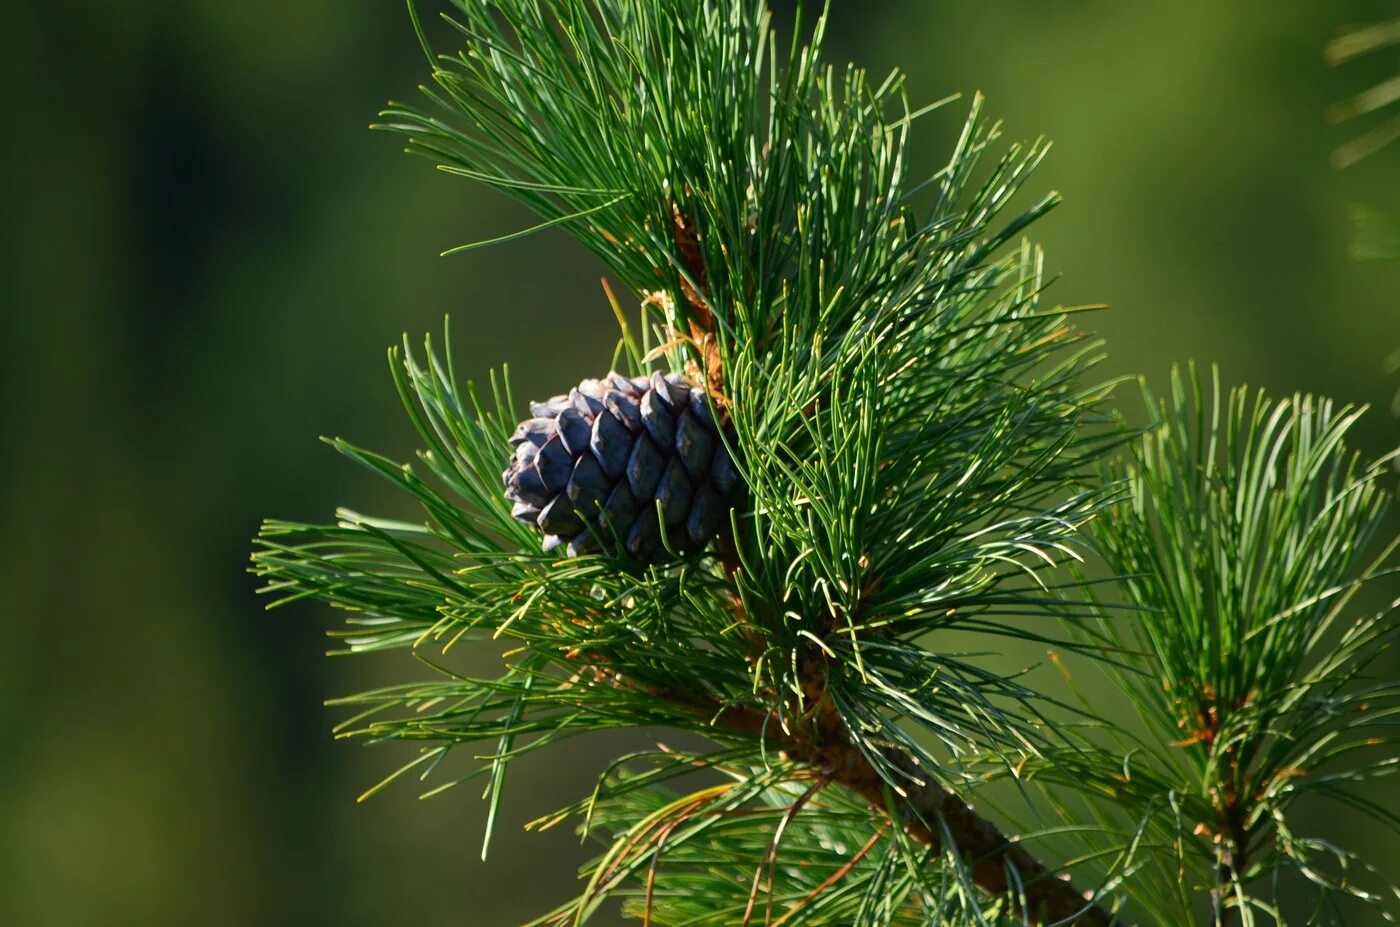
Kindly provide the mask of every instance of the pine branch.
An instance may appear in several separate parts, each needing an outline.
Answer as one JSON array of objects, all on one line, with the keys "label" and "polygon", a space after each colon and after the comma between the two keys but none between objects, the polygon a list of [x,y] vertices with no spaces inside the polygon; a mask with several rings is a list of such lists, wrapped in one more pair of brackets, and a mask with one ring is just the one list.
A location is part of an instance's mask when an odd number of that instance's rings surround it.
[{"label": "pine branch", "polygon": [[[917,840],[938,851],[946,845],[966,860],[976,884],[993,897],[1019,897],[1021,910],[1012,912],[1033,923],[1042,924],[1071,923],[1096,926],[1123,923],[1094,901],[1094,896],[1058,876],[1021,846],[1005,837],[990,820],[980,815],[956,793],[934,782],[902,753],[888,749],[880,755],[886,767],[903,773],[909,783],[897,801],[897,818]],[[847,744],[840,748],[826,747],[819,754],[821,768],[833,768],[834,779],[868,801],[876,809],[889,807],[888,785],[874,765],[854,746]]]},{"label": "pine branch", "polygon": [[[891,748],[880,749],[878,766],[851,740],[839,715],[829,709],[822,713],[812,736],[784,732],[778,716],[756,710],[695,701],[684,693],[664,688],[644,690],[648,696],[669,701],[694,712],[705,723],[761,741],[766,748],[779,750],[784,758],[816,771],[825,782],[837,783],[867,801],[875,812],[891,816],[910,836],[937,852],[946,846],[967,861],[974,882],[992,897],[1020,897],[1020,916],[1031,923],[1105,925],[1124,923],[1067,880],[1060,878],[1017,843],[1010,840],[954,792],[939,784],[904,752]],[[883,771],[894,771],[902,777],[896,795]]]},{"label": "pine branch", "polygon": [[[875,86],[857,68],[838,74],[820,63],[821,20],[808,48],[795,41],[784,65],[761,5],[728,0],[459,0],[454,25],[467,41],[463,52],[435,59],[430,113],[394,106],[387,125],[451,173],[496,186],[592,247],[643,309],[638,339],[619,304],[628,377],[666,373],[703,385],[742,490],[716,543],[688,552],[666,540],[652,563],[604,550],[568,558],[546,550],[501,488],[517,408],[502,377],[487,402],[459,384],[449,361],[393,354],[395,382],[425,446],[418,461],[435,479],[339,440],[336,448],[418,500],[428,521],[420,526],[342,512],[336,525],[268,524],[254,567],[283,602],[313,596],[354,612],[345,640],[352,653],[411,648],[439,679],[350,697],[342,736],[424,743],[423,754],[391,775],[441,768],[459,744],[496,744],[479,773],[494,809],[512,758],[592,730],[665,726],[708,735],[721,757],[767,771],[773,747],[894,821],[861,852],[886,851],[874,874],[902,865],[928,913],[956,909],[985,925],[984,908],[1023,922],[1109,924],[1113,918],[975,812],[957,792],[962,759],[995,755],[1007,766],[1051,753],[1058,738],[1054,699],[963,654],[929,646],[930,635],[961,629],[1075,648],[1045,629],[1057,569],[1080,557],[1077,533],[1113,496],[1086,485],[1096,461],[1123,439],[1102,409],[1108,387],[1081,384],[1099,349],[1070,323],[1073,310],[1043,306],[1042,256],[1031,246],[1005,247],[1057,201],[1050,195],[1007,219],[1002,214],[1045,150],[1015,146],[988,165],[998,134],[976,101],[948,165],[922,185],[905,182],[904,147],[912,118],[896,75]],[[613,844],[569,917],[581,923],[603,898],[649,877],[632,844]],[[493,679],[462,678],[446,664],[449,647],[482,634],[514,641],[511,662]],[[867,862],[849,859],[795,900],[783,917],[801,920],[846,895],[839,882]],[[638,837],[657,841],[653,863],[699,839],[705,828],[674,823]],[[733,809],[770,789],[767,772],[717,794]],[[771,851],[734,846],[733,868],[761,865],[782,836]],[[873,925],[899,916],[873,897],[859,903]],[[677,805],[678,822],[715,803],[705,797]]]},{"label": "pine branch", "polygon": [[[968,862],[974,882],[992,897],[1019,897],[1022,919],[1036,923],[1106,925],[1123,923],[1066,879],[1057,878],[1046,865],[1008,838],[953,791],[939,784],[902,749],[879,747],[875,763],[851,738],[845,722],[829,701],[821,700],[817,707],[809,707],[807,713],[815,713],[813,738],[784,733],[780,717],[751,711],[733,711],[721,706],[708,706],[713,723],[765,740],[765,745],[778,747],[787,757],[817,771],[825,780],[839,784],[867,801],[875,812],[888,815],[915,839],[937,852],[946,846]],[[743,568],[731,554],[725,569],[732,576]],[[821,681],[809,678],[803,685],[808,692],[820,692]],[[675,693],[657,692],[656,696],[686,701]],[[898,795],[891,788],[890,773],[898,776]]]},{"label": "pine branch", "polygon": [[[533,545],[494,486],[509,418],[509,391],[496,390],[504,405],[495,413],[457,394],[452,372],[431,358],[425,369],[406,356],[398,373],[401,394],[415,402],[414,420],[431,449],[422,460],[469,508],[440,496],[404,467],[336,441],[339,450],[418,497],[436,523],[424,527],[343,513],[341,524],[330,527],[270,523],[255,561],[271,592],[290,601],[311,594],[365,615],[346,639],[356,653],[437,642],[446,648],[477,628],[515,637],[539,655],[492,682],[449,676],[445,683],[405,686],[342,700],[362,710],[342,734],[447,742],[423,756],[436,769],[454,744],[493,739],[506,747],[526,737],[528,751],[589,730],[660,725],[695,730],[732,745],[747,744],[759,760],[770,748],[783,751],[886,811],[891,800],[912,837],[930,846],[956,848],[986,892],[1005,893],[1011,871],[1024,884],[1028,918],[1059,918],[1086,905],[1081,896],[974,814],[908,754],[911,743],[894,728],[856,733],[830,698],[823,698],[814,723],[798,722],[804,710],[756,699],[751,676],[756,645],[765,654],[782,628],[757,627],[746,612],[734,613],[749,574],[739,561],[716,569],[632,573],[586,559],[567,565],[527,550]],[[953,655],[917,651],[918,665],[957,668]],[[976,688],[952,689],[957,699],[976,698],[996,710]],[[1108,923],[1099,908],[1085,908],[1086,923]],[[622,623],[608,617],[620,602],[631,602]],[[871,650],[867,672],[878,670],[884,654]],[[409,710],[402,718],[374,719],[397,706]],[[519,550],[504,549],[496,538],[519,538]],[[934,700],[921,710],[954,717]],[[503,775],[505,763],[493,759],[493,781]],[[866,614],[878,613],[878,599],[871,599]],[[847,684],[846,699],[862,697]],[[992,601],[1014,602],[1005,591]],[[428,704],[450,707],[424,713]]]},{"label": "pine branch", "polygon": [[1177,820],[1180,866],[1209,860],[1213,924],[1255,923],[1256,914],[1277,910],[1278,883],[1286,875],[1312,882],[1322,898],[1346,893],[1371,903],[1381,903],[1354,874],[1328,878],[1321,863],[1330,855],[1343,868],[1370,869],[1357,854],[1296,836],[1289,825],[1291,807],[1305,794],[1326,795],[1395,825],[1400,818],[1346,787],[1392,770],[1396,745],[1390,719],[1400,710],[1400,686],[1367,677],[1377,655],[1400,631],[1384,612],[1342,625],[1342,615],[1361,587],[1396,571],[1392,558],[1400,542],[1378,538],[1390,493],[1385,488],[1388,458],[1365,464],[1345,447],[1345,438],[1363,410],[1337,407],[1325,399],[1299,396],[1276,402],[1240,389],[1224,393],[1214,372],[1212,388],[1203,389],[1194,370],[1173,373],[1171,398],[1157,406],[1160,423],[1112,474],[1133,488],[1132,502],[1108,512],[1095,526],[1106,558],[1141,617],[1134,625],[1106,623],[1112,640],[1147,654],[1143,673],[1112,672],[1169,752],[1155,751],[1163,794],[1195,795]]},{"label": "pine branch", "polygon": [[[777,717],[750,710],[733,710],[717,705],[695,705],[679,694],[662,690],[650,693],[695,708],[717,725],[752,737],[763,738],[768,746],[780,749],[785,757],[817,771],[825,781],[835,782],[867,801],[879,814],[888,814],[915,839],[936,851],[947,846],[967,861],[975,883],[992,897],[1022,897],[1020,916],[1036,924],[1074,923],[1088,925],[1107,925],[1124,923],[1095,903],[1093,897],[1060,878],[1017,843],[1010,840],[954,792],[936,782],[903,752],[889,747],[880,750],[878,767],[851,741],[839,717],[828,711],[820,727],[820,742],[782,732]],[[894,794],[881,768],[901,774],[898,796]]]},{"label": "pine branch", "polygon": [[[710,749],[617,759],[589,798],[541,820],[610,838],[579,897],[535,923],[578,927],[612,897],[647,924],[877,927],[1120,924],[1125,912],[1180,927],[1208,891],[1217,927],[1282,917],[1262,888],[1292,877],[1316,883],[1320,907],[1341,893],[1378,903],[1355,877],[1359,856],[1294,833],[1289,812],[1301,795],[1332,797],[1400,830],[1400,817],[1354,788],[1393,769],[1400,684],[1368,678],[1377,655],[1400,636],[1390,609],[1343,624],[1340,616],[1360,586],[1388,573],[1399,541],[1374,545],[1389,494],[1379,487],[1386,460],[1363,466],[1344,446],[1358,412],[1301,396],[1280,403],[1174,385],[1160,425],[1105,473],[1099,462],[1129,439],[1104,406],[1111,385],[1083,385],[1100,348],[1072,324],[1080,308],[1047,307],[1041,253],[1018,236],[1058,201],[1049,195],[1008,216],[1008,206],[1046,150],[1014,145],[992,160],[999,134],[976,99],[947,166],[920,183],[904,176],[911,111],[897,73],[878,83],[821,63],[822,18],[783,55],[763,5],[742,0],[454,0],[461,51],[434,57],[428,111],[393,105],[385,124],[449,173],[493,186],[539,213],[540,222],[451,253],[559,227],[589,246],[622,284],[623,300],[604,284],[622,331],[617,372],[533,407],[524,423],[504,374],[482,395],[434,352],[391,351],[393,380],[423,447],[406,465],[337,439],[332,446],[418,503],[421,522],[338,512],[334,524],[265,523],[253,565],[277,605],[313,597],[349,613],[339,639],[347,653],[411,652],[432,678],[341,698],[340,737],[415,743],[421,750],[366,795],[414,771],[435,793],[481,776],[488,804],[485,855],[512,760],[587,732],[667,728],[704,736]],[[952,631],[1088,654],[1104,666],[1149,726],[1136,735],[946,645]],[[1115,621],[1075,569],[1090,525],[1134,619]],[[458,643],[486,638],[512,643],[496,675],[465,676],[450,665]],[[1012,839],[968,798],[1003,822],[1053,813]],[[670,786],[697,769],[722,781],[677,795]],[[616,527],[656,528],[655,543],[623,546]],[[1015,809],[985,785],[1014,779]],[[449,774],[462,746],[477,744],[468,770]]]}]

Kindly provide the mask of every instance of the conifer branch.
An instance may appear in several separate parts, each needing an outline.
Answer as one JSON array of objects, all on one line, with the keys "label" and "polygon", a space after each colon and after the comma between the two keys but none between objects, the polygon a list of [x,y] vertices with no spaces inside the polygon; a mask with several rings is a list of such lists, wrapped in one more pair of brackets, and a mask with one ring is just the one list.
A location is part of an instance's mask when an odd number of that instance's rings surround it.
[{"label": "conifer branch", "polygon": [[[908,781],[897,801],[902,807],[900,823],[919,841],[936,850],[944,847],[945,837],[953,850],[967,861],[976,884],[993,897],[1023,897],[1025,909],[1012,912],[1033,924],[1078,924],[1096,927],[1122,923],[1069,881],[1059,877],[1024,848],[1001,833],[997,827],[953,791],[935,782],[900,752],[886,748],[881,757],[889,768],[901,771]],[[888,808],[888,784],[874,767],[848,740],[823,746],[804,760],[831,771],[832,779],[867,800],[874,809]],[[796,758],[805,759],[799,748],[790,751]]]},{"label": "conifer branch", "polygon": [[748,737],[759,738],[791,760],[817,771],[824,781],[838,784],[864,799],[878,814],[887,814],[892,797],[899,811],[895,820],[915,839],[935,850],[942,849],[946,838],[954,851],[967,860],[976,884],[993,897],[1012,897],[1019,888],[1026,908],[1018,914],[1031,923],[1100,925],[1123,924],[1067,880],[1055,876],[1047,866],[1005,835],[951,790],[938,784],[903,752],[886,747],[880,756],[886,766],[904,775],[899,796],[893,797],[887,780],[848,737],[839,719],[829,713],[820,727],[820,741],[781,730],[777,717],[757,710],[698,703],[674,690],[650,689],[647,694],[691,708],[711,724]]},{"label": "conifer branch", "polygon": [[[1014,897],[1018,889],[1025,909],[1018,913],[1028,922],[1038,924],[1079,924],[1095,927],[1123,923],[1094,901],[1093,895],[1077,888],[1067,879],[1061,878],[1019,844],[1013,842],[956,793],[938,783],[903,751],[888,746],[878,749],[882,767],[899,775],[899,795],[892,794],[889,779],[852,740],[840,715],[823,699],[808,732],[785,732],[780,718],[774,714],[713,704],[697,705],[678,691],[663,689],[648,693],[695,709],[713,724],[763,741],[765,746],[780,749],[785,756],[818,772],[826,781],[835,782],[866,800],[875,812],[886,815],[894,802],[896,822],[918,841],[936,851],[946,843],[968,862],[974,882],[992,897]],[[729,554],[725,569],[732,576],[742,568]],[[807,679],[808,690],[819,689],[819,681]]]},{"label": "conifer branch", "polygon": [[[1358,585],[1384,573],[1395,543],[1360,567],[1384,505],[1377,470],[1344,456],[1341,437],[1356,415],[1305,399],[1275,407],[1231,398],[1220,436],[1178,383],[1162,428],[1104,475],[1099,464],[1130,439],[1104,407],[1111,385],[1084,385],[1100,347],[1072,324],[1077,309],[1047,306],[1041,252],[1019,238],[1058,198],[1007,211],[1045,146],[1007,146],[976,100],[946,166],[921,183],[904,176],[911,111],[898,73],[881,82],[821,63],[822,17],[786,47],[775,39],[764,5],[743,0],[452,0],[462,50],[435,57],[427,110],[393,105],[384,124],[450,173],[500,189],[591,248],[640,308],[639,335],[605,284],[622,329],[621,369],[521,410],[503,373],[481,391],[458,380],[450,352],[390,352],[394,383],[423,444],[411,465],[335,440],[333,447],[418,502],[418,523],[339,511],[333,524],[265,523],[253,564],[277,604],[315,597],[349,613],[339,637],[348,653],[411,652],[432,678],[336,700],[351,713],[338,736],[417,744],[422,752],[387,777],[434,776],[429,795],[481,775],[487,781],[487,842],[513,759],[592,731],[668,728],[705,736],[711,748],[618,758],[586,800],[541,819],[540,827],[571,819],[607,844],[578,897],[535,923],[580,926],[610,898],[652,926],[731,927],[735,922],[880,927],[1188,923],[1212,884],[1218,927],[1273,910],[1251,891],[1281,871],[1321,881],[1318,845],[1292,833],[1286,810],[1310,790],[1365,808],[1400,828],[1400,818],[1346,788],[1393,765],[1347,766],[1352,754],[1395,746],[1386,724],[1400,709],[1400,685],[1361,682],[1378,649],[1400,634],[1384,613],[1328,635]],[[1147,736],[1094,726],[1096,714],[949,647],[950,631],[1081,652],[1101,662],[1151,725]],[[1091,524],[1136,620],[1116,621],[1070,573]],[[1015,821],[983,783],[1015,776],[1021,798],[1039,788],[1054,816],[1010,837],[968,801]],[[454,646],[482,637],[512,642],[498,674],[476,679],[451,667]],[[676,780],[698,768],[723,781],[678,795]],[[467,772],[447,774],[460,747],[479,744]],[[1065,878],[1069,871],[1101,887],[1088,896]]]},{"label": "conifer branch", "polygon": [[783,732],[775,715],[714,705],[698,705],[675,691],[655,690],[649,693],[693,708],[716,725],[750,737],[760,738],[790,759],[816,770],[825,780],[839,784],[867,801],[873,810],[883,815],[889,810],[892,797],[898,810],[897,821],[915,839],[935,850],[943,849],[946,837],[953,850],[968,861],[975,883],[992,897],[1014,897],[1018,889],[1025,904],[1019,915],[1033,924],[1079,924],[1095,927],[1123,923],[1066,879],[1062,879],[1020,845],[1003,835],[997,827],[951,790],[937,783],[902,751],[884,747],[880,755],[885,767],[903,775],[898,797],[892,796],[889,782],[852,741],[836,713],[827,711],[814,737]]},{"label": "conifer branch", "polygon": [[1351,852],[1301,838],[1290,829],[1290,809],[1304,794],[1326,795],[1400,826],[1394,815],[1345,786],[1390,770],[1397,745],[1387,719],[1400,708],[1400,685],[1366,677],[1376,656],[1400,631],[1384,612],[1337,629],[1359,588],[1396,571],[1391,562],[1400,539],[1383,542],[1371,557],[1390,494],[1384,487],[1388,458],[1365,464],[1344,442],[1362,411],[1301,394],[1278,402],[1241,389],[1223,391],[1216,370],[1206,388],[1193,368],[1173,372],[1171,396],[1161,403],[1146,395],[1161,422],[1112,474],[1133,488],[1131,502],[1107,513],[1094,528],[1107,559],[1142,618],[1132,625],[1109,623],[1111,639],[1146,652],[1145,675],[1112,672],[1154,731],[1179,738],[1161,760],[1162,792],[1175,789],[1184,812],[1179,866],[1207,860],[1214,925],[1255,924],[1258,913],[1277,910],[1278,884],[1290,874],[1312,883],[1322,901],[1344,893],[1376,905],[1382,897],[1363,888],[1359,876],[1331,879],[1322,873],[1324,858],[1366,873],[1369,864]]}]

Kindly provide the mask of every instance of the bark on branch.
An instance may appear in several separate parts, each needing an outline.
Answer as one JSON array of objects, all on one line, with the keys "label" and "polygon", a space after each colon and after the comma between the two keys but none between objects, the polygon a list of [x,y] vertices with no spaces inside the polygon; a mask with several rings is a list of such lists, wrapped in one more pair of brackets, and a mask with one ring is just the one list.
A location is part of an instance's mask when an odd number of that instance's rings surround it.
[{"label": "bark on branch", "polygon": [[[1023,847],[1010,839],[954,792],[931,780],[905,753],[891,748],[883,754],[886,762],[906,775],[905,795],[895,797],[902,807],[898,821],[915,840],[935,849],[943,849],[943,827],[952,838],[953,849],[965,861],[975,883],[992,897],[1023,896],[1027,906],[1023,913],[1029,922],[1040,925],[1073,924],[1083,927],[1121,927],[1125,923],[1086,896],[1068,880],[1059,877]],[[777,722],[758,710],[729,708],[714,716],[715,723],[732,731],[753,736],[762,736],[792,759],[812,767],[868,801],[879,814],[887,814],[886,783],[864,754],[851,742],[842,729],[828,730],[820,746],[782,733]],[[669,692],[657,694],[694,706],[690,701]]]}]

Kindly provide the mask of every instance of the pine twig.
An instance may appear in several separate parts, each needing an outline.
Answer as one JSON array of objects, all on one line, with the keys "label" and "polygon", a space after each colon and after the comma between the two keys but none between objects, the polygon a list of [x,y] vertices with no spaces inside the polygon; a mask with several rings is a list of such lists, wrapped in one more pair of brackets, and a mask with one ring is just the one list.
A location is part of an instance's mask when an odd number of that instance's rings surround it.
[{"label": "pine twig", "polygon": [[[968,863],[974,882],[991,896],[1001,897],[1018,887],[1024,892],[1027,909],[1023,913],[1029,922],[1043,925],[1070,923],[1091,927],[1105,927],[1122,923],[1067,880],[1055,877],[1047,866],[1002,832],[956,793],[931,780],[904,752],[887,747],[881,756],[889,767],[903,773],[910,783],[900,797],[901,823],[911,837],[936,850],[944,848],[943,832],[951,836],[954,850]],[[867,757],[851,741],[844,726],[829,712],[821,744],[800,735],[783,732],[775,716],[754,710],[700,704],[676,691],[655,691],[651,694],[684,704],[712,718],[714,724],[736,733],[761,738],[779,748],[787,757],[819,770],[823,775],[865,799],[880,815],[888,814],[887,783]],[[1011,883],[1010,872],[1017,873],[1019,885]]]},{"label": "pine twig", "polygon": [[[943,841],[936,827],[940,822],[952,839],[957,853],[969,862],[974,883],[993,896],[1006,896],[1017,887],[1010,881],[1010,872],[1017,872],[1028,910],[1023,913],[1035,924],[1073,923],[1090,927],[1104,927],[1119,922],[1069,881],[1055,877],[1047,867],[1022,846],[1002,834],[997,827],[956,794],[920,772],[906,754],[888,749],[883,756],[888,765],[906,772],[918,785],[906,788],[903,804],[907,812],[905,824],[910,834],[932,848],[940,849]],[[877,807],[884,807],[885,783],[874,768],[854,746],[846,745],[841,752],[846,765],[836,779]]]}]

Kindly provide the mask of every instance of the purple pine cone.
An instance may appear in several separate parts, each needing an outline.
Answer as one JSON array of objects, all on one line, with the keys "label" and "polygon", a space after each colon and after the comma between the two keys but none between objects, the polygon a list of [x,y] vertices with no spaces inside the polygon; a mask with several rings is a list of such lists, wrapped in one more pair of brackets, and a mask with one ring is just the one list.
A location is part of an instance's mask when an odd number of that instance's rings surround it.
[{"label": "purple pine cone", "polygon": [[699,549],[716,536],[728,520],[729,499],[738,477],[703,392],[676,375],[629,378],[612,372],[601,380],[585,380],[567,395],[531,404],[532,417],[520,423],[511,438],[514,458],[503,474],[506,497],[514,503],[513,516],[542,530],[546,553],[563,544],[571,557],[597,550],[650,563],[669,556],[662,542],[662,524],[669,543],[679,554]]}]

